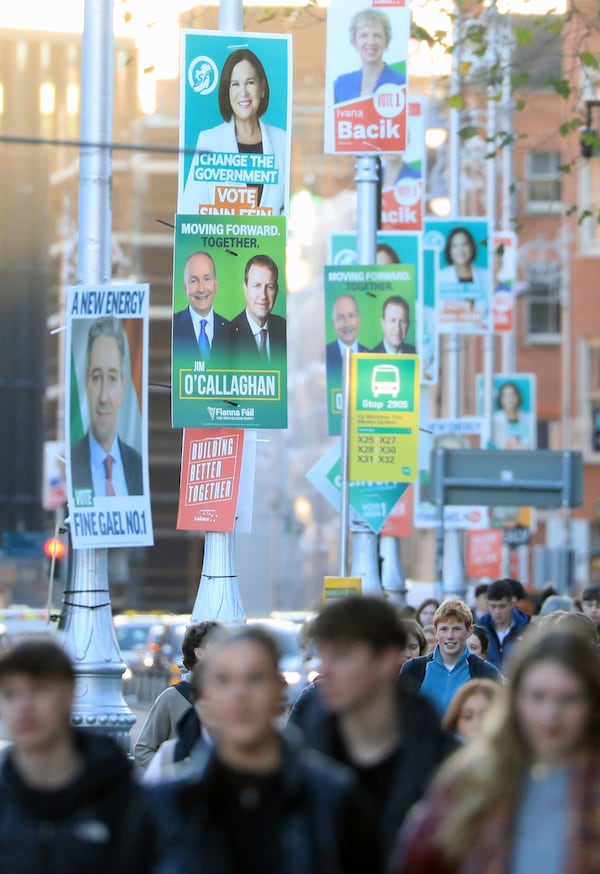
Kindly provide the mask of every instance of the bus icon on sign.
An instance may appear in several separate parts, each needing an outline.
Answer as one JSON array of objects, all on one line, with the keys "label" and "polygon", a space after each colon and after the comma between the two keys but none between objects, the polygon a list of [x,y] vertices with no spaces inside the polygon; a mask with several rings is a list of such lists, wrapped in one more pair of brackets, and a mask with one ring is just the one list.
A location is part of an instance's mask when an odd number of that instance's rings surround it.
[{"label": "bus icon on sign", "polygon": [[381,395],[390,395],[396,400],[400,391],[400,376],[398,368],[390,364],[377,365],[373,370],[371,381],[371,391],[375,398]]}]

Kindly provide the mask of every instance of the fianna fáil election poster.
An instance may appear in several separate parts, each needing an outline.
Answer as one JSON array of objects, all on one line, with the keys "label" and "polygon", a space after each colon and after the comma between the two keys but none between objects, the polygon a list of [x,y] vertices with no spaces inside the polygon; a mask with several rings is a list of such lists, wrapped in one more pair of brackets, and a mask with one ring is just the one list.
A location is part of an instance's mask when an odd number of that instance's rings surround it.
[{"label": "fianna f\u00e1il election poster", "polygon": [[414,354],[417,331],[415,281],[415,268],[413,264],[386,264],[372,265],[338,265],[325,267],[326,380],[329,435],[337,435],[341,432],[343,363],[347,348],[354,353],[375,352],[381,354]]},{"label": "fianna f\u00e1il election poster", "polygon": [[172,355],[172,427],[286,428],[287,424],[286,296],[285,263],[286,221],[284,217],[224,216],[216,218],[195,215],[177,215],[175,235]]},{"label": "fianna f\u00e1il election poster", "polygon": [[205,215],[223,215],[227,214],[277,216],[288,214],[289,191],[292,79],[291,35],[228,33],[196,30],[183,31],[181,53],[182,60],[180,102],[180,159],[178,177],[178,212]]},{"label": "fianna f\u00e1il election poster", "polygon": [[153,544],[148,468],[147,406],[149,290],[147,285],[81,285],[67,288],[67,334],[65,414],[67,477],[73,548],[133,547]]}]

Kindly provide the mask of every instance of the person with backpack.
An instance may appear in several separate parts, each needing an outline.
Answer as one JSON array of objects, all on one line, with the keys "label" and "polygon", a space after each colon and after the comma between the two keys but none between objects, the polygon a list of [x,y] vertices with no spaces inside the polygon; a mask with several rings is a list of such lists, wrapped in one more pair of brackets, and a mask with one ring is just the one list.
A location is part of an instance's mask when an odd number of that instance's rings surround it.
[{"label": "person with backpack", "polygon": [[400,676],[402,681],[410,688],[427,698],[437,711],[440,717],[443,717],[456,691],[463,685],[473,679],[487,679],[501,682],[501,675],[495,666],[469,651],[467,641],[473,630],[473,616],[467,604],[457,599],[451,599],[442,603],[435,612],[433,620],[435,637],[437,644],[433,652],[421,657],[411,659],[403,665]]},{"label": "person with backpack", "polygon": [[[182,680],[177,684],[166,689],[157,697],[149,711],[134,748],[133,755],[139,770],[143,772],[148,768],[153,757],[159,748],[165,741],[177,738],[189,739],[186,745],[186,754],[202,731],[194,707],[189,680]],[[188,671],[192,671],[205,649],[209,637],[214,630],[221,627],[217,621],[203,621],[187,626],[182,645],[183,664]]]}]

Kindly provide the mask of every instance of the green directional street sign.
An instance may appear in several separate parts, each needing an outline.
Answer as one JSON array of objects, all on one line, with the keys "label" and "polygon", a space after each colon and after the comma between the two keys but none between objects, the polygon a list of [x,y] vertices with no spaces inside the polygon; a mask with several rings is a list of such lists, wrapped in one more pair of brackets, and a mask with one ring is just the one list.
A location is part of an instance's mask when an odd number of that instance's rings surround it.
[{"label": "green directional street sign", "polygon": [[[381,531],[389,514],[408,487],[408,483],[364,482],[350,482],[350,506],[361,519],[377,534]],[[338,440],[307,474],[308,478],[336,509],[340,510],[341,476],[340,444]]]}]

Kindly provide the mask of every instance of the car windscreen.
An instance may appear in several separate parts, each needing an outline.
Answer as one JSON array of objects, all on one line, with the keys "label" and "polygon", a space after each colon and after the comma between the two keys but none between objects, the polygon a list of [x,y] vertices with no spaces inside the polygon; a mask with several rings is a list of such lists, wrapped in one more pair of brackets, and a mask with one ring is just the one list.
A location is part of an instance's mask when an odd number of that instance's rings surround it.
[{"label": "car windscreen", "polygon": [[116,632],[118,642],[120,649],[125,651],[132,650],[136,645],[145,644],[147,640],[150,624],[127,624],[119,627]]}]

